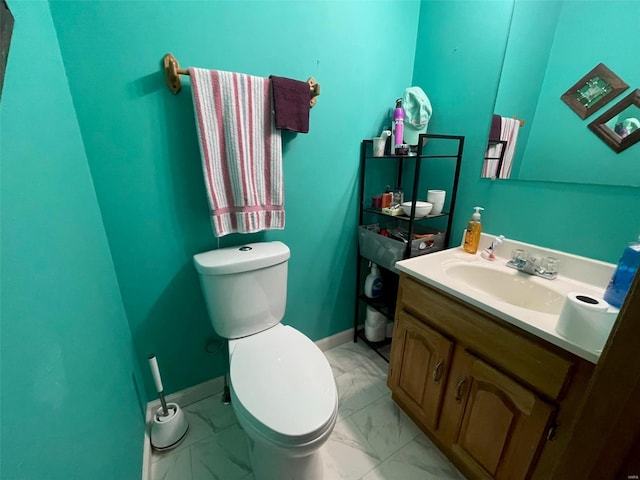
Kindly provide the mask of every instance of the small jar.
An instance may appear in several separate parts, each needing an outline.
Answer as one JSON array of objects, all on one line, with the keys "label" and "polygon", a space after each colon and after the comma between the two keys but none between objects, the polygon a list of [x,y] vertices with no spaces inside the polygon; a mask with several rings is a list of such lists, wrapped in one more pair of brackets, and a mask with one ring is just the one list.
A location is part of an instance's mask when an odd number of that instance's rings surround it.
[{"label": "small jar", "polygon": [[381,208],[382,202],[382,195],[374,195],[372,198],[372,202],[371,204],[372,208]]},{"label": "small jar", "polygon": [[402,145],[396,145],[395,148],[395,155],[400,156],[404,156],[408,155],[409,151],[409,146],[405,144],[400,144]]},{"label": "small jar", "polygon": [[382,194],[381,208],[387,208],[391,206],[393,199],[393,194],[390,192]]},{"label": "small jar", "polygon": [[404,199],[404,197],[402,189],[398,188],[393,192],[393,197],[392,204],[394,205],[398,205],[403,203]]}]

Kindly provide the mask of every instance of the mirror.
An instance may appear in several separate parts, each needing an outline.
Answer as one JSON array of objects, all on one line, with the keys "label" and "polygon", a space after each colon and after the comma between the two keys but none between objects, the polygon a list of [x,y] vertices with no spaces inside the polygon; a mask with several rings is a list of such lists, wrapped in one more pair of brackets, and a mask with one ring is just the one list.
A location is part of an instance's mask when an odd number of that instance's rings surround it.
[{"label": "mirror", "polygon": [[617,153],[621,152],[634,144],[640,140],[640,89],[637,89],[590,124],[589,128]]},{"label": "mirror", "polygon": [[1,97],[9,49],[14,22],[14,18],[5,1],[6,0],[1,0],[0,3],[0,99]]},{"label": "mirror", "polygon": [[[494,110],[504,123],[508,120],[516,120],[511,137],[517,137],[512,155],[508,159],[509,145],[494,144],[488,146],[486,156],[499,158],[504,150],[502,176],[496,169],[499,160],[493,159],[489,169],[486,161],[482,171],[482,177],[538,181],[609,185],[640,186],[640,171],[637,161],[639,147],[628,148],[629,143],[635,136],[624,142],[625,148],[616,153],[588,124],[595,117],[600,118],[629,93],[628,84],[633,88],[640,85],[640,67],[634,45],[640,45],[640,30],[637,25],[640,14],[640,2],[632,0],[594,0],[587,2],[564,0],[538,1],[514,0],[512,18]],[[589,104],[588,112],[580,114],[560,98],[577,82],[601,65],[605,64],[622,83],[615,83],[616,95]],[[612,121],[621,110],[604,122]]]}]

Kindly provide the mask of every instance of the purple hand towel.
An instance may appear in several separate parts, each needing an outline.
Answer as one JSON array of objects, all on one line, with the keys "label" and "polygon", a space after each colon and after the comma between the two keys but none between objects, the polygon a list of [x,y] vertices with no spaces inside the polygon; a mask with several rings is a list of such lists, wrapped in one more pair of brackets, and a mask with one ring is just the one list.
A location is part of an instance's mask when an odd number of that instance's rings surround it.
[{"label": "purple hand towel", "polygon": [[492,120],[489,137],[489,140],[498,141],[501,139],[502,117],[496,114],[493,114]]},{"label": "purple hand towel", "polygon": [[294,132],[305,133],[309,132],[310,90],[309,85],[305,82],[272,75],[270,77],[272,88],[274,104],[275,128],[280,129],[289,130]]}]

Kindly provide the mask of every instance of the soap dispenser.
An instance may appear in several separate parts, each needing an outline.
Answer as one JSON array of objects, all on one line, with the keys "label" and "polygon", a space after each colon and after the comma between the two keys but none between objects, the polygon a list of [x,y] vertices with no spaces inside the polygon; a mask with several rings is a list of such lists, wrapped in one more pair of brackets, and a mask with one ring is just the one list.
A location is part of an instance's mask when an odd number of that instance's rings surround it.
[{"label": "soap dispenser", "polygon": [[378,268],[377,264],[370,262],[371,272],[367,276],[365,280],[364,291],[365,295],[370,298],[376,298],[381,296],[383,292],[383,281]]},{"label": "soap dispenser", "polygon": [[477,253],[482,227],[480,210],[484,210],[484,208],[476,206],[474,207],[475,211],[468,223],[465,231],[463,248],[465,252],[472,254]]}]

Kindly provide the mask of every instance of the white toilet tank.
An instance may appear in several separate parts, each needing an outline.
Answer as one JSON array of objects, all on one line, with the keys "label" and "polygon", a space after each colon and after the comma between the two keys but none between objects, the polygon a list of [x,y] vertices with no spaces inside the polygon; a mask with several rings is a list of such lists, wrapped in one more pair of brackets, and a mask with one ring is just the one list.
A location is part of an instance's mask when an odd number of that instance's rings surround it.
[{"label": "white toilet tank", "polygon": [[284,243],[278,241],[247,244],[243,246],[219,249],[194,255],[194,262],[200,277],[201,285],[211,321],[217,334],[228,339],[244,337],[267,329],[280,322],[284,315],[286,304],[287,280],[287,268],[290,250]]}]

